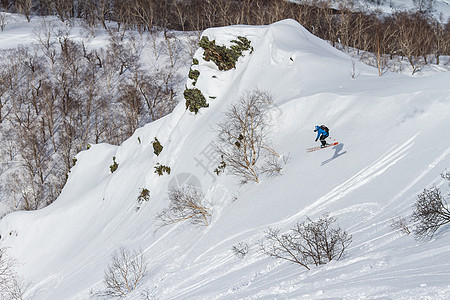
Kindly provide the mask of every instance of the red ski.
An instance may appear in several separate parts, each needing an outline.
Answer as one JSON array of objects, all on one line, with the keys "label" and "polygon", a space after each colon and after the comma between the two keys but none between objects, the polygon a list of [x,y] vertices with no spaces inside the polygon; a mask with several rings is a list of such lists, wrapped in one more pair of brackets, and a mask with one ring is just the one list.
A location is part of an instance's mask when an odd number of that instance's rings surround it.
[{"label": "red ski", "polygon": [[322,147],[320,146],[316,147],[308,148],[307,147],[306,152],[311,152],[322,149],[337,145],[338,145],[338,142],[333,142],[333,143],[326,145],[328,146]]}]

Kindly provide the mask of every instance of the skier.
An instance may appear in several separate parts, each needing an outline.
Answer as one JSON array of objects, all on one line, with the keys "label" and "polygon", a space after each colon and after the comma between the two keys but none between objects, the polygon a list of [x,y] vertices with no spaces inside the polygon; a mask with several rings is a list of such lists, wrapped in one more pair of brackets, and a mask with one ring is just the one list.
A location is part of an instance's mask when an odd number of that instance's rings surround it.
[{"label": "skier", "polygon": [[315,141],[316,141],[316,143],[319,138],[321,143],[322,143],[321,148],[328,146],[328,145],[325,140],[329,135],[329,131],[327,127],[324,125],[319,125],[321,126],[316,125],[315,128],[314,132],[318,132]]}]

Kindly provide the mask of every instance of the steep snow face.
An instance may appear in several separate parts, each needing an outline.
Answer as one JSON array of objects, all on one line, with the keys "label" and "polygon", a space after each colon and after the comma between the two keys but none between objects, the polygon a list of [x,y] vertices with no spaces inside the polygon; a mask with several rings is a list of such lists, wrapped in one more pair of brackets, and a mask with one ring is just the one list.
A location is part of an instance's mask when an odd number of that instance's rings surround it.
[{"label": "steep snow face", "polygon": [[[199,60],[200,75],[196,85],[206,97],[210,105],[195,115],[187,111],[183,102],[168,116],[137,130],[133,136],[119,147],[101,144],[80,153],[63,192],[55,203],[40,211],[12,213],[0,221],[1,246],[10,247],[8,251],[22,263],[20,271],[31,284],[26,296],[31,299],[87,299],[91,293],[103,289],[103,274],[116,248],[141,249],[148,259],[149,273],[138,290],[128,297],[138,299],[143,291],[159,299],[192,299],[291,298],[302,299],[345,298],[388,298],[397,299],[424,298],[445,299],[450,297],[450,264],[446,258],[450,255],[448,227],[443,228],[433,240],[420,243],[389,228],[391,218],[410,214],[416,196],[423,188],[435,185],[446,191],[447,185],[438,175],[450,166],[450,72],[419,78],[388,73],[379,78],[375,69],[356,62],[356,78],[352,79],[352,59],[313,36],[292,19],[266,26],[235,26],[205,30],[204,34],[217,43],[227,45],[239,35],[250,39],[254,53],[245,52],[233,70],[222,72],[211,62],[203,61],[201,48],[193,56]],[[236,178],[225,175],[217,176],[211,171],[218,165],[220,158],[211,153],[214,129],[230,105],[246,92],[255,89],[270,92],[275,102],[269,113],[272,145],[286,160],[281,176],[241,186]],[[278,227],[285,231],[307,216],[314,219],[329,211],[353,237],[353,242],[344,258],[308,271],[300,266],[269,259],[258,250],[258,244],[269,227]],[[201,187],[214,209],[209,227],[192,226],[186,221],[158,229],[156,215],[168,206],[167,189],[187,181]],[[324,123],[331,129],[331,138],[340,141],[338,146],[306,154],[305,148],[314,146],[314,125]],[[249,244],[249,252],[243,260],[235,257],[230,248],[240,242]],[[153,172],[156,162],[171,167],[170,175],[159,176]],[[141,188],[150,189],[150,200],[139,205],[137,199]],[[152,142],[156,136],[164,147],[159,157],[153,154]],[[119,166],[112,175],[109,169],[114,155]]]}]

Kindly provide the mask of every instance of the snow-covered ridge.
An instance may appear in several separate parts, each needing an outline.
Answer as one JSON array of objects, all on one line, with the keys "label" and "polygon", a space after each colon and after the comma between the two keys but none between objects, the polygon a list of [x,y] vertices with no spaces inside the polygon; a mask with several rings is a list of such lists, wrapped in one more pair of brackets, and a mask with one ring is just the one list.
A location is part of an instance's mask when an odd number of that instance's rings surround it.
[{"label": "snow-covered ridge", "polygon": [[[101,144],[79,153],[64,190],[56,202],[41,211],[12,213],[0,221],[0,245],[10,247],[8,252],[23,264],[19,271],[32,283],[25,297],[32,299],[88,299],[91,292],[103,289],[103,273],[113,252],[122,245],[130,249],[142,249],[148,260],[150,274],[130,298],[139,298],[142,291],[147,290],[158,299],[227,299],[286,298],[305,299],[338,298],[353,299],[387,297],[398,299],[425,297],[445,299],[450,297],[448,247],[450,237],[444,228],[433,241],[416,242],[412,237],[393,232],[389,225],[391,218],[409,213],[417,193],[433,184],[446,189],[438,174],[450,167],[450,94],[450,72],[419,78],[389,73],[379,77],[376,69],[356,62],[357,78],[351,77],[352,59],[311,34],[292,19],[267,26],[237,26],[209,29],[203,33],[218,44],[227,44],[238,36],[249,38],[255,50],[241,57],[235,69],[225,72],[217,70],[213,63],[203,61],[201,48],[193,56],[199,60],[200,76],[196,85],[205,94],[210,105],[195,115],[187,111],[183,102],[168,116],[137,130],[131,138],[118,147]],[[262,183],[240,186],[234,177],[223,175],[218,177],[212,172],[220,159],[211,155],[210,148],[215,136],[214,128],[230,105],[245,92],[257,89],[272,93],[275,102],[271,112],[273,146],[288,159],[281,177],[263,179]],[[307,216],[315,218],[329,211],[353,237],[353,242],[345,258],[308,271],[298,266],[269,259],[258,251],[258,244],[268,227],[287,229]],[[192,180],[198,183],[213,205],[212,225],[203,228],[181,223],[164,227],[155,232],[157,225],[156,215],[168,205],[167,189],[185,180]],[[306,148],[314,145],[314,124],[327,123],[333,137],[341,143],[336,147],[313,153],[304,153]],[[249,254],[241,261],[229,249],[240,242],[249,243]],[[171,175],[159,176],[153,172],[157,162],[171,167]],[[137,197],[143,187],[150,189],[150,200],[138,206]],[[156,136],[164,148],[159,157],[153,154],[152,142]],[[114,155],[120,167],[112,175],[109,169]]]}]

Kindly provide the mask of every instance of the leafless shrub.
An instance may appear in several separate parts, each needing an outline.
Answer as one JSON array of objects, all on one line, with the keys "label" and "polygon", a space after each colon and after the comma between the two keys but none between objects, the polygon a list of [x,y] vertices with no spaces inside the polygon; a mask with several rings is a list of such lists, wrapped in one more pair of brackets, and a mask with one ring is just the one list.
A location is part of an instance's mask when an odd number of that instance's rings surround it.
[{"label": "leafless shrub", "polygon": [[446,180],[449,181],[449,186],[450,184],[450,171],[447,171],[447,170],[441,174],[441,177]]},{"label": "leafless shrub", "polygon": [[151,287],[153,288],[145,288],[140,294],[142,298],[140,299],[149,300],[158,300],[157,294],[156,291],[157,287],[155,286]]},{"label": "leafless shrub", "polygon": [[424,189],[424,191],[417,196],[417,200],[414,205],[414,209],[411,217],[412,221],[416,222],[413,232],[416,239],[421,240],[427,238],[432,238],[438,229],[442,226],[450,222],[450,211],[446,202],[439,189],[435,187],[428,189]]},{"label": "leafless shrub", "polygon": [[356,63],[353,59],[352,61],[352,67],[350,71],[350,74],[352,79],[356,79],[359,75],[359,72],[357,72],[356,67]]},{"label": "leafless shrub", "polygon": [[218,125],[216,147],[216,151],[225,163],[230,173],[241,178],[243,183],[250,181],[259,182],[261,173],[268,173],[272,175],[281,172],[281,166],[277,162],[275,157],[280,157],[269,144],[268,137],[269,125],[267,121],[267,111],[272,102],[271,96],[267,93],[256,90],[245,95],[236,103],[231,106],[226,114],[225,120]]},{"label": "leafless shrub", "polygon": [[0,299],[7,299],[16,300],[23,299],[23,294],[25,289],[26,289],[21,280],[17,274],[14,269],[17,264],[16,260],[13,259],[6,254],[6,248],[0,248]]},{"label": "leafless shrub", "polygon": [[434,8],[435,4],[435,0],[413,0],[413,3],[419,13],[424,14],[428,14],[432,12]]},{"label": "leafless shrub", "polygon": [[237,257],[242,259],[243,258],[248,254],[249,248],[247,243],[246,243],[241,242],[236,245],[233,246],[232,249],[233,252]]},{"label": "leafless shrub", "polygon": [[143,251],[131,251],[122,247],[115,252],[112,256],[111,261],[104,273],[104,278],[105,290],[99,293],[99,296],[114,297],[121,297],[125,296],[136,289],[140,284],[148,272],[146,259],[142,252]]},{"label": "leafless shrub", "polygon": [[327,214],[325,214],[315,222],[308,218],[306,222],[298,223],[287,234],[281,234],[279,229],[270,228],[267,232],[265,241],[260,241],[260,247],[261,251],[270,257],[289,261],[300,265],[310,270],[308,265],[313,264],[317,265],[325,264],[333,259],[338,260],[342,257],[346,249],[351,243],[352,237],[346,233],[343,229],[338,226],[333,226],[336,220],[335,218],[331,217]]},{"label": "leafless shrub", "polygon": [[400,216],[391,220],[390,226],[392,230],[397,231],[399,231],[404,234],[409,235],[411,232],[408,225],[406,218],[402,216]]},{"label": "leafless shrub", "polygon": [[12,259],[7,256],[5,248],[0,248],[0,291],[2,291],[0,295],[3,294],[3,291],[7,290],[12,281],[15,276],[15,273],[13,269],[16,263],[15,260]]},{"label": "leafless shrub", "polygon": [[284,160],[280,162],[280,157],[275,155],[269,155],[271,156],[267,157],[264,163],[261,167],[261,169],[262,173],[267,175],[269,177],[274,177],[280,175],[283,168],[283,164],[287,163]]},{"label": "leafless shrub", "polygon": [[184,185],[177,188],[172,187],[169,191],[169,199],[170,203],[168,208],[159,213],[158,218],[161,222],[161,226],[163,226],[184,221],[189,220],[191,224],[198,224],[208,226],[211,215],[211,211],[207,202],[202,192],[196,187],[189,185]]}]

